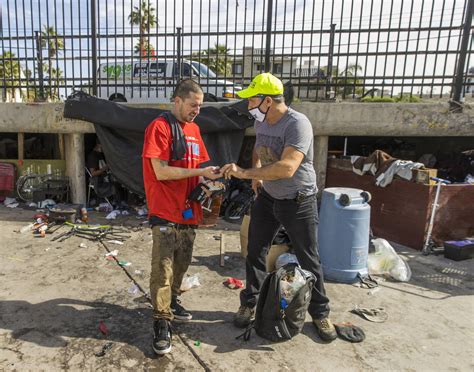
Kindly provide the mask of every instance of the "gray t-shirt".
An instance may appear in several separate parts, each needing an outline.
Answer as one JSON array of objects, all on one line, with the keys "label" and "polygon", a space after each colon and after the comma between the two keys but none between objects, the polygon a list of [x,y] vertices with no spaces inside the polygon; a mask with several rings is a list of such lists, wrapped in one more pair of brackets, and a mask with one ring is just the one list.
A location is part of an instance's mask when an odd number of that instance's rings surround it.
[{"label": "gray t-shirt", "polygon": [[308,118],[303,114],[289,108],[287,113],[275,124],[271,125],[266,122],[255,121],[256,139],[255,148],[263,167],[280,160],[285,147],[290,146],[304,154],[304,158],[294,175],[290,178],[270,181],[264,181],[264,189],[273,197],[277,199],[292,199],[296,197],[299,190],[305,194],[312,194],[317,191],[315,171],[313,165],[313,133],[312,126]]}]

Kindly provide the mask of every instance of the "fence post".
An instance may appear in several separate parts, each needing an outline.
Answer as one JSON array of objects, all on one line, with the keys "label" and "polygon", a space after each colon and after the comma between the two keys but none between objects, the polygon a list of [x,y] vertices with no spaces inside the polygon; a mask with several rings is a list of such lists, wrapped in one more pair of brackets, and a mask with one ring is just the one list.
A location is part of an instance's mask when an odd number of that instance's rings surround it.
[{"label": "fence post", "polygon": [[334,46],[335,30],[336,24],[331,24],[330,35],[329,47],[328,56],[328,65],[326,83],[326,99],[330,99],[329,93],[330,93],[331,86],[332,82],[332,67],[334,50]]},{"label": "fence post", "polygon": [[178,79],[177,83],[181,82],[182,76],[181,55],[181,32],[182,28],[180,27],[178,27],[176,28],[177,32],[177,59],[178,75]]},{"label": "fence post", "polygon": [[42,44],[41,37],[41,33],[37,31],[35,31],[36,46],[37,56],[37,67],[38,71],[39,87],[39,99],[44,102],[44,89],[43,70],[42,49],[41,42]]},{"label": "fence post", "polygon": [[464,76],[466,57],[470,35],[470,31],[472,23],[473,10],[474,6],[474,0],[468,0],[468,3],[463,28],[463,32],[460,51],[459,55],[454,84],[454,89],[453,98],[450,102],[450,111],[455,112],[462,112],[461,100],[463,99]]},{"label": "fence post", "polygon": [[92,41],[91,39],[92,49],[92,92],[94,96],[98,96],[97,85],[97,36],[96,17],[96,0],[91,0],[91,33]]},{"label": "fence post", "polygon": [[265,72],[271,72],[270,69],[270,57],[271,35],[271,27],[273,7],[273,2],[272,0],[268,0],[267,20],[266,39],[265,60]]}]

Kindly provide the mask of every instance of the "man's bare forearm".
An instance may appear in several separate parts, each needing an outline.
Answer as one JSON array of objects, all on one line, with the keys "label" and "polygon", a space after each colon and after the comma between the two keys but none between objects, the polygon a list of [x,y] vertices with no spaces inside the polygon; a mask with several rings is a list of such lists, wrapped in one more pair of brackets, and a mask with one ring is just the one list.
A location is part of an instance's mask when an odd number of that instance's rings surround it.
[{"label": "man's bare forearm", "polygon": [[293,167],[284,161],[279,161],[263,167],[256,167],[248,169],[243,170],[244,178],[250,179],[261,180],[265,181],[283,179],[292,177],[294,173]]},{"label": "man's bare forearm", "polygon": [[261,168],[261,162],[259,157],[257,153],[254,148],[252,155],[252,167],[255,168]]},{"label": "man's bare forearm", "polygon": [[155,174],[158,180],[162,181],[169,180],[178,180],[197,176],[201,176],[203,173],[202,169],[191,169],[169,166],[166,161],[158,160],[152,160],[152,164],[154,169]]}]

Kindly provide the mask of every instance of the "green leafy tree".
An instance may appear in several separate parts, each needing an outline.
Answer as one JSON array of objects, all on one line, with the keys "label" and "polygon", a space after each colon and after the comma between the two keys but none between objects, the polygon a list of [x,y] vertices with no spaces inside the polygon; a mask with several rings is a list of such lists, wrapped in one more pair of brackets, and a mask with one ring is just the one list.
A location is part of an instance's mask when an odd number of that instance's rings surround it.
[{"label": "green leafy tree", "polygon": [[230,56],[230,49],[225,45],[221,45],[216,43],[213,48],[204,49],[200,54],[195,52],[194,57],[196,60],[199,58],[201,62],[208,66],[211,70],[215,71],[219,75],[231,75],[231,70],[232,60]]},{"label": "green leafy tree", "polygon": [[154,55],[154,49],[149,40],[149,36],[145,36],[145,34],[150,32],[150,29],[154,27],[158,27],[158,21],[155,12],[155,8],[150,5],[149,1],[145,0],[142,0],[140,6],[134,6],[132,11],[128,17],[129,23],[133,26],[139,26],[139,40],[135,47],[134,51],[140,55],[146,57]]},{"label": "green leafy tree", "polygon": [[0,85],[4,86],[2,99],[5,100],[7,93],[14,97],[15,91],[20,85],[21,69],[19,61],[15,54],[9,51],[5,51],[0,57]]}]

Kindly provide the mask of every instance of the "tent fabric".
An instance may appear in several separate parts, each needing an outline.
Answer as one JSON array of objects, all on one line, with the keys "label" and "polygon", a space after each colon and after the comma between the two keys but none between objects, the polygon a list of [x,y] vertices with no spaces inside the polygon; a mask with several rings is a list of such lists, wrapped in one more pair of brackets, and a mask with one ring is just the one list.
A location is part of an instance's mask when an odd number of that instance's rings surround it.
[{"label": "tent fabric", "polygon": [[[144,191],[141,158],[145,129],[153,120],[162,114],[165,110],[146,108],[137,108],[94,97],[82,92],[78,92],[66,99],[64,111],[64,117],[92,122],[103,149],[106,160],[116,180],[131,191],[144,197]],[[221,166],[231,162],[237,162],[243,141],[245,129],[253,125],[253,120],[249,117],[246,100],[220,107],[208,106],[202,107],[200,113],[195,121],[200,128],[202,136],[211,160],[202,166],[213,165]]]}]

